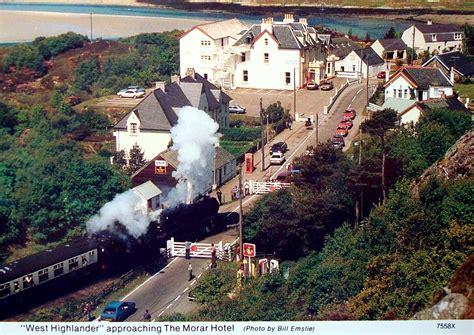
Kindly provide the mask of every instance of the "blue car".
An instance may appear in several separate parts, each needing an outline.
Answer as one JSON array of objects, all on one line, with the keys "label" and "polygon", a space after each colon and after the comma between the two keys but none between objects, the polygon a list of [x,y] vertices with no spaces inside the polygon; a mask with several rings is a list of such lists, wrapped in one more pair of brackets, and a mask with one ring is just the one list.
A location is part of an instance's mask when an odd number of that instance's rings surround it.
[{"label": "blue car", "polygon": [[113,301],[108,304],[104,309],[100,316],[100,321],[121,321],[125,320],[128,316],[132,315],[136,310],[135,303],[131,302]]}]

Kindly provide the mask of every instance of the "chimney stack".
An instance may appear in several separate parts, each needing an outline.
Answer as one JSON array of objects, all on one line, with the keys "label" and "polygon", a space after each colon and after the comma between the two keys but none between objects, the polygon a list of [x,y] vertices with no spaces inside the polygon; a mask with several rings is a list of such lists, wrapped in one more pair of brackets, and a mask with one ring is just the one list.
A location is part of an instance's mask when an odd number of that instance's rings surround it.
[{"label": "chimney stack", "polygon": [[261,29],[262,31],[267,30],[271,35],[273,32],[273,19],[272,17],[262,18]]},{"label": "chimney stack", "polygon": [[177,83],[179,86],[180,82],[180,76],[178,75],[172,75],[171,78],[171,83]]},{"label": "chimney stack", "polygon": [[155,83],[155,89],[160,89],[164,92],[166,92],[165,86],[165,82],[163,81],[158,81],[156,82]]},{"label": "chimney stack", "polygon": [[455,81],[455,76],[454,67],[451,67],[450,72],[450,80],[453,85],[454,85]]},{"label": "chimney stack", "polygon": [[185,76],[189,76],[193,78],[194,80],[195,78],[195,69],[193,68],[188,68],[186,71]]},{"label": "chimney stack", "polygon": [[283,23],[294,23],[294,19],[293,14],[285,14],[284,17]]},{"label": "chimney stack", "polygon": [[299,23],[300,23],[306,26],[308,25],[307,18],[299,18]]}]

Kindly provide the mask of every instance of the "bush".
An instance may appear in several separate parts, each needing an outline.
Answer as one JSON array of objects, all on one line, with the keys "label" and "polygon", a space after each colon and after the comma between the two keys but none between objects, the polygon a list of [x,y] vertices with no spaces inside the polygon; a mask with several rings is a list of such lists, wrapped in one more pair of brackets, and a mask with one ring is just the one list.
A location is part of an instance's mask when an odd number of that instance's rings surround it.
[{"label": "bush", "polygon": [[253,141],[260,138],[261,136],[261,128],[259,127],[257,128],[222,128],[220,131],[223,136],[223,140],[230,141]]}]

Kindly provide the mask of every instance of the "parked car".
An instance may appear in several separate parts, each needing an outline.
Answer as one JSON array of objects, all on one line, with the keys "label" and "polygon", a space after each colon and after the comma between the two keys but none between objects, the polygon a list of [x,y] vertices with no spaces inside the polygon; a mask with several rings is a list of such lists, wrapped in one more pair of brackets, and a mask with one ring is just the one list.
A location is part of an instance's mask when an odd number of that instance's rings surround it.
[{"label": "parked car", "polygon": [[336,130],[336,135],[341,135],[345,137],[348,135],[348,130],[345,128],[338,127]]},{"label": "parked car", "polygon": [[386,73],[385,71],[382,71],[377,74],[377,78],[381,79],[385,79]]},{"label": "parked car", "polygon": [[275,181],[281,182],[284,183],[291,183],[293,180],[292,176],[292,172],[290,171],[282,171],[276,176]]},{"label": "parked car", "polygon": [[240,105],[236,104],[234,105],[229,105],[229,113],[244,114],[246,113],[246,108]]},{"label": "parked car", "polygon": [[348,125],[345,121],[341,121],[338,126],[338,128],[344,128],[348,130],[350,129],[349,127],[349,123]]},{"label": "parked car", "polygon": [[348,119],[353,120],[356,116],[356,111],[354,109],[350,108],[348,110],[347,108],[343,115],[343,120],[347,120]]},{"label": "parked car", "polygon": [[122,321],[134,313],[136,309],[135,303],[132,302],[114,301],[107,304],[100,316],[100,321]]},{"label": "parked car", "polygon": [[344,119],[340,122],[343,123],[345,123],[346,124],[348,129],[351,129],[353,127],[353,123],[351,119]]},{"label": "parked car", "polygon": [[134,88],[132,89],[122,90],[117,93],[117,95],[121,98],[140,98],[144,97],[146,93],[144,89]]},{"label": "parked car", "polygon": [[309,90],[317,90],[318,88],[318,84],[314,82],[308,82],[306,87],[308,91]]},{"label": "parked car", "polygon": [[287,143],[285,142],[277,142],[271,146],[270,152],[271,156],[273,153],[279,152],[284,153],[288,150]]},{"label": "parked car", "polygon": [[324,81],[326,82],[321,82],[319,86],[320,89],[324,91],[328,91],[333,89],[334,87],[333,83],[330,81]]},{"label": "parked car", "polygon": [[286,159],[284,155],[285,154],[280,152],[276,152],[272,154],[270,160],[270,164],[280,165],[284,163]]},{"label": "parked car", "polygon": [[334,136],[332,140],[332,144],[335,149],[342,149],[345,145],[345,143],[343,137],[338,137]]}]

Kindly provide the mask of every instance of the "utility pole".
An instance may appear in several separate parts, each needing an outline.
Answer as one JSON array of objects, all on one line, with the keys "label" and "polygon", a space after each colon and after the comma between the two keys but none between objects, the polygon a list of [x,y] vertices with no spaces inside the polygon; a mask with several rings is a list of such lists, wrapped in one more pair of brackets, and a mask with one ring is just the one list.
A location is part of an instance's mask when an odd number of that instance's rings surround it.
[{"label": "utility pole", "polygon": [[[356,215],[355,222],[355,228],[357,228],[361,218],[362,214],[362,188],[361,186],[360,195],[360,201],[356,196],[355,213],[355,217]],[[360,127],[359,130],[359,153],[358,162],[359,168],[361,164],[362,152],[362,131]]]},{"label": "utility pole", "polygon": [[92,14],[94,13],[90,12],[90,34],[91,44],[93,40],[93,27]]},{"label": "utility pole", "polygon": [[265,144],[264,139],[264,128],[263,124],[264,120],[264,113],[263,106],[262,97],[260,97],[260,109],[261,127],[261,155],[262,153],[261,162],[261,168],[262,172],[263,172],[265,168],[265,164],[264,159],[265,161],[264,148]]},{"label": "utility pole", "polygon": [[294,105],[293,116],[293,120],[296,121],[296,69],[295,67],[293,72],[294,90],[293,95]]},{"label": "utility pole", "polygon": [[239,207],[240,211],[239,228],[240,249],[240,253],[239,253],[241,262],[243,259],[243,213],[242,200],[243,196],[242,189],[242,167],[243,166],[239,165]]},{"label": "utility pole", "polygon": [[368,53],[366,56],[366,89],[367,97],[366,104],[366,108],[368,108],[369,104],[369,64],[370,56]]},{"label": "utility pole", "polygon": [[410,65],[413,65],[414,55],[415,39],[415,25],[413,25],[412,42],[411,58]]},{"label": "utility pole", "polygon": [[318,114],[319,113],[315,112],[315,149],[318,146],[319,142],[319,127]]},{"label": "utility pole", "polygon": [[268,145],[269,139],[269,114],[266,114],[266,142]]}]

